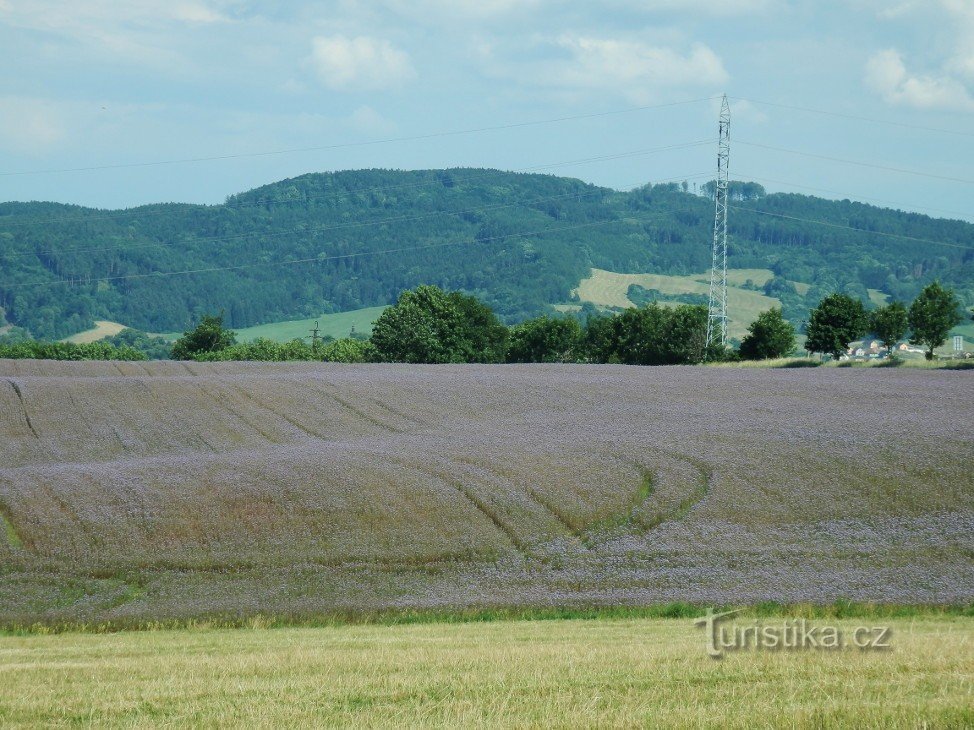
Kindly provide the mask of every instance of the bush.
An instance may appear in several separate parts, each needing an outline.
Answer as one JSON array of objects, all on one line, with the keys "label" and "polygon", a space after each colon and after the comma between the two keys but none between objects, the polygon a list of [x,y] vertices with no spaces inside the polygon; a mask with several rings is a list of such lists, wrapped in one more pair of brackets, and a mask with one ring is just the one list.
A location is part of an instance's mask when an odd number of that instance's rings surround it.
[{"label": "bush", "polygon": [[329,342],[321,351],[321,359],[331,362],[348,363],[357,363],[374,362],[378,360],[378,353],[370,341],[354,337],[350,337]]},{"label": "bush", "polygon": [[87,361],[98,360],[121,361],[144,361],[148,359],[145,354],[129,346],[117,347],[105,342],[98,342],[83,344],[77,344],[65,342],[48,342],[31,340],[12,344],[0,344],[0,359],[39,359],[69,361]]},{"label": "bush", "polygon": [[172,358],[179,360],[191,360],[205,354],[218,352],[234,345],[236,341],[235,333],[223,327],[223,314],[218,315],[204,315],[195,329],[186,332],[172,345]]},{"label": "bush", "polygon": [[551,363],[577,362],[581,351],[582,329],[577,319],[568,317],[556,317],[542,316],[522,323],[511,328],[507,357],[507,361],[513,363],[526,363],[530,362]]}]

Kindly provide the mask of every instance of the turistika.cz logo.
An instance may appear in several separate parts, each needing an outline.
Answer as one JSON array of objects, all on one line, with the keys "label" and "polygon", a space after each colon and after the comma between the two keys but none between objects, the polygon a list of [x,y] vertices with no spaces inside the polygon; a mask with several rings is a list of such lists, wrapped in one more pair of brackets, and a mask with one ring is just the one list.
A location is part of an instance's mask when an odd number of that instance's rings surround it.
[{"label": "turistika.cz logo", "polygon": [[777,623],[764,622],[756,618],[750,623],[734,623],[731,618],[745,609],[740,609],[718,613],[709,608],[706,614],[694,622],[695,626],[704,627],[707,643],[707,653],[718,660],[727,652],[750,650],[755,651],[841,650],[845,649],[868,650],[890,650],[891,629],[887,626],[869,626],[841,627],[833,625],[816,625],[804,618],[784,619]]}]

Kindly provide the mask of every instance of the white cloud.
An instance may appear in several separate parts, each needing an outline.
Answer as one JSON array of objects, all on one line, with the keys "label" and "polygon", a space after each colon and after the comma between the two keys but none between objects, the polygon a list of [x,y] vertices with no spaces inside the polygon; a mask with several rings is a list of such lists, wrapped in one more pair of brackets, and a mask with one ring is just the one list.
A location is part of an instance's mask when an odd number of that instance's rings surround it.
[{"label": "white cloud", "polygon": [[898,49],[888,49],[874,54],[866,63],[865,78],[867,85],[882,96],[887,103],[923,109],[974,110],[974,0],[903,0],[891,6],[877,0],[861,0],[875,8],[879,17],[891,21],[903,20],[924,21],[936,28],[941,37],[928,47],[941,51],[937,69],[923,73],[911,72]]},{"label": "white cloud", "polygon": [[310,63],[324,85],[334,90],[372,90],[392,87],[415,77],[415,71],[407,53],[394,47],[386,40],[363,36],[351,38],[340,35],[326,37],[320,36],[313,39]]},{"label": "white cloud", "polygon": [[0,147],[10,152],[32,156],[37,156],[45,154],[56,148],[65,140],[67,133],[63,111],[57,103],[48,100],[24,97],[0,97]]},{"label": "white cloud", "polygon": [[699,43],[692,45],[686,53],[667,46],[651,45],[632,40],[566,35],[557,39],[553,45],[568,57],[539,62],[535,66],[530,80],[537,84],[567,90],[596,92],[607,91],[619,94],[637,102],[650,98],[655,90],[664,88],[688,86],[711,86],[724,83],[729,77],[719,57],[707,46]]},{"label": "white cloud", "polygon": [[229,22],[229,18],[217,9],[213,2],[203,2],[199,0],[172,1],[160,0],[130,0],[120,3],[113,0],[76,0],[67,3],[54,0],[0,0],[0,25],[29,30],[42,34],[45,53],[61,53],[75,63],[85,60],[79,53],[80,48],[87,57],[109,59],[116,62],[133,63],[166,71],[189,71],[192,67],[183,51],[191,34],[184,31]]},{"label": "white cloud", "polygon": [[724,0],[716,2],[708,0],[617,0],[617,4],[628,6],[632,9],[653,12],[705,13],[710,16],[717,15],[744,15],[767,11],[775,7],[784,5],[783,0]]},{"label": "white cloud", "polygon": [[891,48],[873,55],[866,64],[866,83],[883,97],[887,103],[908,106],[921,109],[939,109],[974,110],[974,98],[964,84],[947,73],[931,75],[910,74],[899,52]]},{"label": "white cloud", "polygon": [[172,7],[172,18],[181,22],[196,24],[206,24],[222,22],[227,22],[228,18],[221,13],[207,6],[197,3],[180,3]]},{"label": "white cloud", "polygon": [[546,4],[546,0],[385,0],[385,5],[392,10],[401,15],[427,21],[456,20],[466,20],[481,21],[504,17],[538,8]]}]

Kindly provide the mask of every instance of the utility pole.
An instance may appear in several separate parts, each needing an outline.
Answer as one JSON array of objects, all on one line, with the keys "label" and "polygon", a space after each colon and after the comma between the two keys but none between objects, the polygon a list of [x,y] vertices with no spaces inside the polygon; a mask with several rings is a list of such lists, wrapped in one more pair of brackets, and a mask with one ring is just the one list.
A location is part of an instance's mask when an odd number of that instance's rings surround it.
[{"label": "utility pole", "polygon": [[317,355],[317,347],[319,339],[319,333],[320,333],[318,320],[317,322],[316,320],[310,336],[312,340],[312,353]]},{"label": "utility pole", "polygon": [[726,93],[723,97],[719,120],[718,163],[715,196],[715,217],[713,241],[712,264],[709,295],[707,333],[707,346],[715,345],[726,346],[727,332],[727,226],[730,146],[730,108]]}]

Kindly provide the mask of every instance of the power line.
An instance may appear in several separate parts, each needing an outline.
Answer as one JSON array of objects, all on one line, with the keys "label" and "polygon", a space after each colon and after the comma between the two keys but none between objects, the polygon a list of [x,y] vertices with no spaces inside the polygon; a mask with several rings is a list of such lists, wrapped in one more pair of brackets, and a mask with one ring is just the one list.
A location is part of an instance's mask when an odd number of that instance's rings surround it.
[{"label": "power line", "polygon": [[[8,253],[6,257],[38,256],[116,251],[124,252],[159,247],[169,247],[178,243],[191,244],[206,242],[226,241],[254,237],[272,238],[295,233],[315,234],[330,231],[351,228],[376,226],[391,223],[421,220],[442,215],[458,216],[471,213],[498,210],[567,198],[577,197],[582,198],[616,192],[602,188],[597,188],[587,192],[573,191],[511,203],[498,203],[455,211],[444,210],[409,216],[400,216],[368,221],[355,221],[344,223],[306,228],[302,226],[283,230],[267,232],[253,231],[217,236],[189,238],[178,241],[155,241],[123,246],[71,248],[67,249],[50,249],[43,251],[16,251]],[[686,176],[675,179],[693,179],[705,176],[709,173],[698,173],[691,176]]]},{"label": "power line", "polygon": [[519,237],[532,236],[613,224],[627,223],[625,217],[526,232],[520,232],[481,238],[470,238],[434,244],[336,255],[331,256],[294,259],[276,262],[261,262],[228,266],[210,267],[164,272],[152,272],[86,279],[82,282],[78,279],[26,283],[13,288],[43,287],[61,284],[70,284],[81,283],[90,284],[123,280],[140,279],[247,269],[252,268],[268,267],[349,259],[377,255],[433,249],[466,244],[490,242]]},{"label": "power line", "polygon": [[[179,273],[200,273],[204,271],[212,271],[231,270],[239,268],[247,268],[251,265],[244,266],[214,267],[197,270],[187,270],[183,272],[153,272],[123,276],[87,279],[83,276],[73,276],[55,281],[29,283],[9,288],[14,289],[24,287],[54,285],[54,284],[67,283],[71,284],[84,282],[89,283],[129,278],[145,278],[157,275],[173,275]],[[280,265],[287,263],[305,263],[311,261],[317,261],[365,256],[384,252],[363,252],[338,256],[296,260],[291,262],[281,262],[271,263],[266,265]],[[694,175],[684,175],[658,181],[659,184],[680,180],[686,180],[705,176],[710,173],[698,173]],[[409,248],[392,250],[391,252],[414,250],[453,244],[437,244],[430,246],[423,246],[413,249]],[[602,223],[624,222],[623,217],[605,221]],[[510,208],[524,203],[504,204]],[[572,193],[554,197],[566,197],[578,194]],[[478,240],[492,240],[491,238],[475,239]],[[265,265],[262,261],[254,266]],[[526,233],[522,235],[535,235],[532,233]],[[462,214],[462,211],[453,214]]]},{"label": "power line", "polygon": [[643,111],[654,110],[709,101],[718,97],[707,97],[688,100],[636,107],[626,109],[560,117],[538,120],[449,131],[336,144],[256,152],[200,157],[88,166],[84,167],[6,172],[0,173],[0,177],[80,172],[206,162],[333,150],[412,141],[417,141],[520,128],[587,119],[600,118]]},{"label": "power line", "polygon": [[821,110],[808,107],[788,105],[779,103],[763,101],[739,97],[730,97],[735,100],[759,105],[841,118],[877,124],[884,124],[909,129],[941,133],[962,136],[974,136],[974,133],[898,122],[887,119],[880,119],[848,114],[840,112]]},{"label": "power line", "polygon": [[9,256],[72,254],[89,252],[130,251],[155,247],[169,247],[179,244],[192,244],[225,241],[255,237],[270,238],[299,233],[309,234],[317,234],[330,231],[352,228],[378,226],[393,223],[421,220],[437,216],[448,215],[458,216],[471,213],[503,209],[572,197],[587,197],[605,194],[605,189],[598,189],[593,191],[585,192],[574,191],[512,203],[498,203],[455,211],[443,210],[416,215],[406,215],[367,221],[355,221],[324,226],[299,227],[267,232],[253,231],[219,236],[199,237],[167,242],[156,241],[126,246],[88,248],[56,249],[38,252],[30,251],[12,252]]},{"label": "power line", "polygon": [[940,175],[913,170],[869,163],[796,150],[757,143],[742,141],[737,140],[736,143],[748,146],[803,156],[852,165],[888,171],[968,184],[974,184],[974,180]]},{"label": "power line", "polygon": [[[438,185],[442,186],[442,181],[437,179],[375,187],[330,191],[317,195],[304,196],[298,199],[292,198],[267,198],[208,206],[197,206],[205,210],[237,209],[276,204],[291,204],[342,196]],[[516,174],[613,160],[654,154],[668,151],[691,148],[709,144],[711,140],[699,140],[653,148],[557,162],[515,169],[506,172]],[[161,209],[146,211],[135,209],[117,211],[95,216],[84,215],[41,218],[19,218],[14,221],[6,222],[0,217],[0,224],[7,228],[42,223],[70,223],[108,220],[129,216],[147,217],[168,214],[169,210]],[[459,182],[466,183],[479,178],[491,177],[502,171],[487,170],[480,173],[470,175]],[[193,204],[174,204],[178,205],[195,205]]]},{"label": "power line", "polygon": [[755,175],[748,173],[740,173],[741,177],[754,181],[784,185],[801,189],[841,196],[853,202],[868,201],[894,206],[902,206],[900,212],[910,212],[907,208],[918,210],[925,210],[959,216],[961,218],[970,214],[957,211],[935,208],[927,206],[918,206],[901,202],[875,198],[844,192],[798,184],[793,182],[770,178],[762,175]]},{"label": "power line", "polygon": [[921,243],[953,247],[965,250],[974,250],[974,247],[947,242],[920,238],[907,235],[865,229],[824,221],[804,218],[739,206],[732,206],[736,210],[745,211],[757,214],[801,222],[817,224],[828,227],[853,231],[858,233],[903,239]]}]

